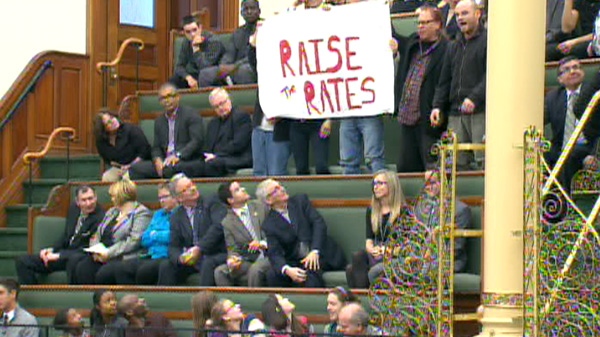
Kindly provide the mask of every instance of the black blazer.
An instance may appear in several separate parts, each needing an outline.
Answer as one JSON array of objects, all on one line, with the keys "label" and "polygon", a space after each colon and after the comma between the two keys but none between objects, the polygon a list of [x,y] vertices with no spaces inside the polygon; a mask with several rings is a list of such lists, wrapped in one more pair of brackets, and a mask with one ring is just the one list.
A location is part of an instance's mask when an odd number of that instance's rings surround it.
[{"label": "black blazer", "polygon": [[104,137],[96,139],[96,145],[99,154],[107,165],[112,161],[125,165],[129,164],[138,157],[142,159],[149,159],[150,155],[150,146],[143,132],[139,126],[121,122],[121,125],[117,132],[115,144],[114,146],[110,144],[108,137]]},{"label": "black blazer", "polygon": [[[550,124],[552,131],[552,138],[551,147],[547,158],[553,163],[557,160],[560,155],[563,145],[564,131],[567,107],[567,99],[566,88],[562,87],[554,89],[547,93],[545,98],[544,115],[544,124]],[[575,116],[580,119],[590,98],[590,86],[584,83],[580,91],[580,95],[575,105],[574,110]],[[583,131],[586,139],[593,145],[598,137],[597,127],[593,127],[594,121],[598,122],[594,115]]]},{"label": "black blazer", "polygon": [[[444,38],[431,54],[431,58],[426,69],[420,92],[420,111],[421,115],[420,119],[425,127],[426,132],[433,136],[438,137],[446,129],[447,119],[444,119],[444,123],[438,127],[432,127],[429,122],[430,114],[433,108],[432,104],[436,88],[441,72],[445,53],[448,43]],[[419,38],[416,33],[407,37],[394,33],[394,37],[398,42],[401,59],[397,72],[395,80],[395,113],[398,114],[399,105],[407,76],[410,68],[410,64],[415,53],[419,52]]]},{"label": "black blazer", "polygon": [[[289,141],[290,139],[289,132],[290,134],[290,120],[283,118],[278,120],[274,127],[273,136],[273,141]],[[260,104],[258,90],[257,88],[257,95],[255,103],[255,108],[252,119],[253,123],[253,127],[257,127],[261,125],[264,113]],[[250,45],[248,51],[248,57],[249,63],[255,73],[258,74],[257,69],[257,57],[256,48]]]},{"label": "black blazer", "polygon": [[199,213],[194,218],[194,228],[190,223],[185,207],[180,206],[173,210],[170,219],[170,235],[169,258],[174,264],[179,264],[178,260],[183,251],[194,245],[194,234],[203,255],[211,255],[219,253],[226,253],[226,248],[221,223],[227,211],[223,204],[216,202],[208,202],[200,198],[198,209]]},{"label": "black blazer", "polygon": [[93,213],[90,213],[84,221],[80,232],[73,238],[73,242],[70,243],[71,238],[75,235],[75,231],[81,210],[74,201],[69,207],[64,231],[62,235],[52,247],[54,252],[61,252],[61,255],[68,254],[78,251],[82,251],[83,248],[89,247],[89,242],[91,237],[96,231],[98,226],[102,220],[105,213],[99,205],[97,205]]},{"label": "black blazer", "polygon": [[[191,108],[180,105],[178,109],[175,124],[175,151],[180,153],[180,159],[185,160],[193,159],[201,156],[203,141],[203,122],[198,112]],[[152,149],[152,159],[158,158],[165,159],[168,145],[168,140],[169,133],[167,117],[163,114],[155,120],[154,131],[154,143]]]},{"label": "black blazer", "polygon": [[233,167],[248,167],[252,165],[252,149],[251,145],[252,125],[250,116],[246,113],[234,107],[229,115],[224,119],[217,117],[213,118],[209,123],[206,136],[206,152],[213,153],[218,157],[225,157],[229,158],[228,163]]},{"label": "black blazer", "polygon": [[288,223],[277,211],[271,210],[267,213],[262,228],[266,235],[268,246],[267,255],[273,268],[279,273],[285,264],[295,267],[300,266],[300,260],[305,257],[301,254],[300,243],[306,244],[307,252],[314,250],[319,250],[321,260],[325,258],[324,249],[324,245],[327,238],[327,227],[324,219],[312,205],[309,200],[307,194],[301,194],[290,197],[288,203],[288,212],[292,224]]}]

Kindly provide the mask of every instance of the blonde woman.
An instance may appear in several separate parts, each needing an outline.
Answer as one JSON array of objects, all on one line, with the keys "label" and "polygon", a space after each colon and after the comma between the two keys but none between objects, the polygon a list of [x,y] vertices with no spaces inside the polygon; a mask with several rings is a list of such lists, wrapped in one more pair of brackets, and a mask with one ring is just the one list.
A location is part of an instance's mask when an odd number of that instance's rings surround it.
[{"label": "blonde woman", "polygon": [[401,218],[406,204],[404,195],[398,178],[396,173],[388,170],[383,170],[375,173],[372,183],[372,197],[371,204],[366,211],[366,238],[365,250],[354,253],[351,265],[347,267],[346,272],[348,284],[351,288],[368,288],[377,278],[383,274],[383,255],[386,243],[390,240],[393,233],[393,224]]},{"label": "blonde woman", "polygon": [[96,232],[90,240],[90,247],[97,248],[101,242],[107,249],[96,249],[78,263],[75,271],[74,284],[115,284],[115,275],[118,270],[114,267],[119,265],[118,261],[136,258],[141,249],[141,238],[151,219],[151,213],[147,207],[137,201],[137,187],[131,180],[123,180],[110,185],[109,192],[113,206],[106,213]]}]

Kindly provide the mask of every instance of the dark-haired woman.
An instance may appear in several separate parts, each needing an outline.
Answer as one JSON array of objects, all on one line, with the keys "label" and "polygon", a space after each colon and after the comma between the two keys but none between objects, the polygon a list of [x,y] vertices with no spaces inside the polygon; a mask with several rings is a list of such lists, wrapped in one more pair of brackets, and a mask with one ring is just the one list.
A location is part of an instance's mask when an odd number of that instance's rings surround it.
[{"label": "dark-haired woman", "polygon": [[107,290],[97,290],[93,295],[93,307],[90,313],[90,324],[92,328],[92,335],[95,337],[122,337],[125,335],[124,330],[128,324],[127,320],[122,317],[118,316],[117,309],[117,299],[114,292]]},{"label": "dark-haired woman", "polygon": [[124,177],[128,177],[128,170],[131,165],[145,159],[150,159],[150,146],[141,128],[136,125],[122,122],[119,118],[109,111],[102,111],[96,115],[94,122],[94,132],[97,150],[104,162],[111,167],[103,173],[102,181],[109,182],[116,182]]},{"label": "dark-haired woman", "polygon": [[339,312],[343,306],[349,303],[360,303],[360,299],[354,294],[350,290],[340,286],[330,290],[327,297],[327,310],[329,315],[330,323],[325,326],[324,330],[324,334],[332,336],[340,336],[343,335],[337,332],[338,320],[338,316]]},{"label": "dark-haired woman", "polygon": [[288,299],[278,294],[270,294],[262,305],[261,311],[264,322],[271,330],[270,336],[274,337],[305,336],[312,332],[312,327],[309,326],[307,318],[304,316],[298,316],[294,314],[295,305]]}]

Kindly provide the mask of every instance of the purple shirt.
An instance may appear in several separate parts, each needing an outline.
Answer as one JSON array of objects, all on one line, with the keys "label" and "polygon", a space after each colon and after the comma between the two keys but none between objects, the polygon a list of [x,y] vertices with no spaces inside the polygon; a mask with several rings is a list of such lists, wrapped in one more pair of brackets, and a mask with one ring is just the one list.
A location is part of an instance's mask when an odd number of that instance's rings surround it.
[{"label": "purple shirt", "polygon": [[175,155],[175,126],[177,114],[177,109],[171,114],[165,114],[166,120],[167,118],[169,132],[168,137],[168,143],[166,156],[168,157],[174,155]]}]

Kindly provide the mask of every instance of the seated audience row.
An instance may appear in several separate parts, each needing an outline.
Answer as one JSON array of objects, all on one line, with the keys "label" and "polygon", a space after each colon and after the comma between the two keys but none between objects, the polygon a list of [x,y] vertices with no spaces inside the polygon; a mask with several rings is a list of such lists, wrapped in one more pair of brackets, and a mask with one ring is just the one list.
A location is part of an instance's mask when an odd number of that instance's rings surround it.
[{"label": "seated audience row", "polygon": [[[381,171],[374,175],[371,206],[366,211],[366,240],[365,251],[357,252],[351,264],[347,266],[343,251],[327,233],[327,223],[305,194],[290,196],[278,181],[267,179],[258,184],[256,192],[258,200],[251,200],[244,187],[235,181],[225,182],[219,186],[216,197],[202,197],[193,181],[182,174],[175,175],[169,183],[158,185],[158,198],[162,208],[153,214],[142,204],[138,202],[136,185],[128,179],[111,184],[109,191],[113,205],[105,214],[99,207],[94,189],[86,185],[76,189],[75,203],[70,207],[63,236],[54,247],[43,249],[38,254],[19,257],[15,263],[20,282],[27,284],[37,284],[36,274],[66,270],[70,284],[138,284],[172,286],[184,283],[189,276],[199,273],[199,286],[217,286],[280,287],[295,286],[324,288],[323,272],[346,269],[348,283],[351,287],[366,288],[384,274],[382,259],[385,248],[391,249],[391,240],[410,236],[410,228],[397,229],[397,224],[413,221],[435,226],[437,222],[435,212],[439,206],[439,176],[435,173],[428,174],[425,192],[412,207],[405,201],[397,174],[390,171]],[[470,214],[467,206],[457,200],[457,227],[469,228]],[[456,239],[456,273],[465,269],[464,239]]]}]

